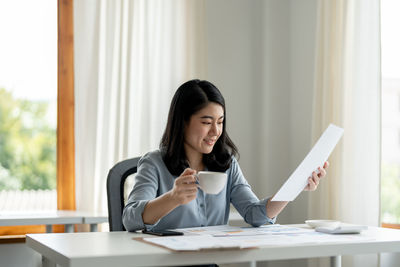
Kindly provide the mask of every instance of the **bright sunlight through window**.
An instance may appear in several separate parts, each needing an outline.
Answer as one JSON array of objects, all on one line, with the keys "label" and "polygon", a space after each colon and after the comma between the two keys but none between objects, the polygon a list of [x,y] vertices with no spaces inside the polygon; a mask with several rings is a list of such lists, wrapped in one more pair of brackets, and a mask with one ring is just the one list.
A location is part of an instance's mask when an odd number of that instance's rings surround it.
[{"label": "bright sunlight through window", "polygon": [[400,224],[400,36],[398,33],[398,25],[400,25],[400,18],[398,14],[400,7],[400,1],[396,0],[381,0],[381,15],[382,61],[382,142],[381,203],[382,223]]},{"label": "bright sunlight through window", "polygon": [[0,211],[9,210],[41,210],[56,209],[56,140],[57,84],[57,1],[36,0],[13,0],[11,1],[0,1],[0,143]]}]

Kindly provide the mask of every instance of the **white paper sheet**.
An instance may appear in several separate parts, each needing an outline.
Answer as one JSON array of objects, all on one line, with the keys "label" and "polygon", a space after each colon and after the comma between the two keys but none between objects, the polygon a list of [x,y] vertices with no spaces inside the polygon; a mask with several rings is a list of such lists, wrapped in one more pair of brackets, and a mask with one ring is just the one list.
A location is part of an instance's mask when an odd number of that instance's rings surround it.
[{"label": "white paper sheet", "polygon": [[317,171],[318,167],[322,167],[324,163],[328,158],[343,134],[344,130],[341,128],[332,124],[331,123],[305,158],[288,179],[279,190],[276,195],[272,199],[272,201],[292,201],[303,191],[305,187],[308,183],[308,179],[311,175],[313,171]]},{"label": "white paper sheet", "polygon": [[277,224],[271,225],[265,225],[258,227],[239,227],[227,225],[211,226],[206,227],[184,228],[176,229],[178,232],[183,232],[185,236],[201,235],[205,236],[222,237],[245,236],[252,236],[272,234],[274,235],[279,234],[298,234],[306,232],[313,231],[312,229],[295,227]]},{"label": "white paper sheet", "polygon": [[[150,237],[142,240],[177,251],[193,251],[204,250],[227,249],[234,249],[253,248],[265,246],[296,245],[310,243],[316,244],[320,243],[345,242],[359,242],[363,240],[369,240],[373,238],[361,235],[333,235],[316,232],[312,229],[299,228],[290,226],[278,225],[272,225],[270,226],[263,226],[259,228],[223,226],[219,227],[204,227],[203,232],[196,228],[186,229],[185,235],[180,236]],[[243,231],[244,235],[232,233],[231,230],[236,230]]]}]

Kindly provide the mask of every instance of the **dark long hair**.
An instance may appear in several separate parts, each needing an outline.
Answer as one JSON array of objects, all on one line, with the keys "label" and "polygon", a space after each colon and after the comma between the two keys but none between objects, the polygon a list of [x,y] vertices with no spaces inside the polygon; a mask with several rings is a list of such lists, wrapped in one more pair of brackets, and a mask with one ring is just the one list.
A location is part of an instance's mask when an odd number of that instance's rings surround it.
[{"label": "dark long hair", "polygon": [[237,148],[229,137],[226,131],[226,118],[225,101],[218,88],[208,81],[195,79],[182,84],[177,90],[172,100],[169,112],[166,128],[160,143],[160,149],[163,155],[163,159],[170,173],[174,175],[179,175],[189,166],[184,148],[184,129],[185,123],[188,123],[192,115],[208,105],[211,102],[217,103],[223,107],[224,116],[222,133],[215,144],[211,153],[203,155],[203,162],[210,171],[225,171],[230,167],[232,160],[232,156],[237,156],[239,152]]}]

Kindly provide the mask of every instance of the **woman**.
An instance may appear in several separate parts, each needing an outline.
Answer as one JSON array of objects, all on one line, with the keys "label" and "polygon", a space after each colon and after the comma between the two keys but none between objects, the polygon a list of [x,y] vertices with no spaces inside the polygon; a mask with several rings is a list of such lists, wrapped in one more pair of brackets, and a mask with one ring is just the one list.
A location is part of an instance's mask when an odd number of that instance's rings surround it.
[{"label": "woman", "polygon": [[[173,97],[169,112],[167,125],[160,144],[160,150],[148,153],[140,159],[134,186],[123,212],[123,221],[125,228],[129,231],[144,229],[151,231],[179,228],[218,225],[227,224],[231,202],[247,223],[256,226],[275,222],[277,216],[289,202],[273,202],[268,198],[260,200],[255,196],[243,175],[236,159],[238,152],[236,147],[229,137],[226,131],[226,114],[224,98],[218,89],[208,81],[192,80],[180,86]],[[195,173],[204,170],[226,172],[228,177],[227,185],[219,194],[215,195],[206,194],[197,187]],[[319,174],[313,173],[305,190],[315,190],[321,178],[326,175],[327,161],[323,168],[319,168]]]}]

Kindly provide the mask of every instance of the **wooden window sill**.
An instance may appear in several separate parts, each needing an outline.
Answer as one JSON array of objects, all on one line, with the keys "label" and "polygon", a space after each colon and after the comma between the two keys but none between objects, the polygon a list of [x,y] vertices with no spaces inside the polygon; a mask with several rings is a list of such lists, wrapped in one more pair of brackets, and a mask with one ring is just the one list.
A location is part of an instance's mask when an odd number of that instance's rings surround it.
[{"label": "wooden window sill", "polygon": [[26,236],[24,235],[8,235],[4,236],[0,236],[0,244],[6,244],[21,243],[25,243]]},{"label": "wooden window sill", "polygon": [[395,224],[383,223],[382,222],[381,227],[385,228],[400,229],[400,224]]}]

